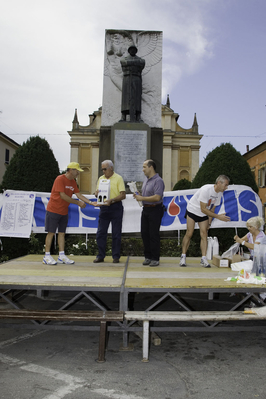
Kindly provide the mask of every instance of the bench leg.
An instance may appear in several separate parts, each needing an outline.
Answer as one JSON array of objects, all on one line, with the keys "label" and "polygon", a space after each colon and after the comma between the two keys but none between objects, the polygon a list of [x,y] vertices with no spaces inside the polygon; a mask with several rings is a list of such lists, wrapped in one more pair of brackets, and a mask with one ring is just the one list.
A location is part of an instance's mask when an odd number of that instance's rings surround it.
[{"label": "bench leg", "polygon": [[214,299],[214,295],[213,292],[209,292],[208,294],[208,298],[209,300],[213,300]]},{"label": "bench leg", "polygon": [[101,321],[100,324],[99,344],[99,350],[97,362],[105,362],[105,358],[106,340],[107,326],[107,322],[105,321]]},{"label": "bench leg", "polygon": [[143,357],[142,361],[144,362],[148,362],[150,360],[148,359],[149,353],[149,321],[145,320],[144,322],[143,320]]}]

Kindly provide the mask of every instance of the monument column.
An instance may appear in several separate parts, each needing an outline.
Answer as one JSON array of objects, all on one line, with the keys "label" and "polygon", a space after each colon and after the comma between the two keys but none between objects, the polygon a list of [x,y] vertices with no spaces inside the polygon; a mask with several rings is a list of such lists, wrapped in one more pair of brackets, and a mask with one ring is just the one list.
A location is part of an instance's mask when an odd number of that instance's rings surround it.
[{"label": "monument column", "polygon": [[155,161],[158,173],[162,176],[163,132],[161,126],[161,91],[162,69],[162,32],[153,31],[106,30],[104,77],[103,93],[102,124],[100,131],[99,154],[99,171],[100,173],[101,162],[106,159],[113,159],[115,171],[121,175],[125,181],[143,181],[144,177],[142,170],[143,161],[150,158]]}]

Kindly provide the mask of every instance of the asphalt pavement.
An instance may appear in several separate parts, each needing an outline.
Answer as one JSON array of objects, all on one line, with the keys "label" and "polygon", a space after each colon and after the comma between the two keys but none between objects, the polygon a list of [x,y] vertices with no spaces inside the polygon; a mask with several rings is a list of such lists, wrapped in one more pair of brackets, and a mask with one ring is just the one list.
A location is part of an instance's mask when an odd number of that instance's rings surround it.
[{"label": "asphalt pavement", "polygon": [[[265,351],[265,332],[163,332],[159,334],[162,340],[161,346],[151,345],[148,363],[142,362],[142,341],[136,334],[130,334],[130,343],[134,347],[132,351],[121,351],[122,337],[121,332],[110,332],[105,363],[97,363],[99,335],[98,331],[73,331],[20,329],[16,325],[6,328],[0,328],[0,397],[16,399],[135,399],[236,399],[265,398]],[[24,304],[38,302],[46,301],[45,307],[50,298],[40,299],[33,295],[25,300]],[[11,306],[1,302],[0,308]],[[229,297],[223,301],[235,300]]]}]

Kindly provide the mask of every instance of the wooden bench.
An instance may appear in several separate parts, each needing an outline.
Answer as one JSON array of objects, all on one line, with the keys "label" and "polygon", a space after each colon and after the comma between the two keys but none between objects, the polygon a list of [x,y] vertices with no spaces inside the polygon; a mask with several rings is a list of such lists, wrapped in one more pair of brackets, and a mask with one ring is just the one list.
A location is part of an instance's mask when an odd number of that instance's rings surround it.
[{"label": "wooden bench", "polygon": [[242,311],[126,311],[124,317],[127,321],[135,320],[143,322],[143,357],[142,362],[149,362],[149,337],[150,333],[149,328],[149,321],[156,321],[191,322],[197,321],[206,322],[211,321],[220,323],[219,322],[231,320],[252,320],[265,319],[265,316],[260,316],[256,314],[246,313]]},{"label": "wooden bench", "polygon": [[100,323],[99,343],[98,362],[105,362],[106,339],[107,327],[107,322],[113,322],[111,321],[122,322],[124,313],[125,312],[119,311],[100,311],[72,310],[38,310],[16,309],[0,309],[0,319],[20,319],[40,321],[42,320],[49,321],[99,321]]}]

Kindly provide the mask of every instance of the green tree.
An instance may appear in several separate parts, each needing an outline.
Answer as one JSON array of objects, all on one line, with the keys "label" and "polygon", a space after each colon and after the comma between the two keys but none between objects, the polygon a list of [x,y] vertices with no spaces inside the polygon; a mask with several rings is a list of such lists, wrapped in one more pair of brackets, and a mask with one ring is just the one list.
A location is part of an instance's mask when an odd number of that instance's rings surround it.
[{"label": "green tree", "polygon": [[19,147],[10,162],[3,177],[2,183],[0,187],[1,190],[8,189],[30,191],[50,192],[55,179],[60,173],[58,164],[50,147],[48,142],[44,139],[38,136],[30,137],[30,138]]},{"label": "green tree", "polygon": [[[8,189],[30,191],[51,192],[52,186],[55,179],[60,173],[58,164],[50,147],[48,142],[38,136],[31,137],[19,147],[10,162],[3,177],[2,183],[0,189]],[[36,241],[43,248],[45,235],[40,235],[33,241],[33,235],[30,239],[24,238],[16,238],[2,237],[3,249],[3,256],[8,259],[10,259],[25,255],[31,252],[34,244],[36,247]]]},{"label": "green tree", "polygon": [[188,180],[184,178],[180,180],[179,180],[174,186],[172,191],[183,190],[190,189],[191,187],[191,182]]},{"label": "green tree", "polygon": [[248,163],[236,149],[229,143],[223,143],[207,155],[191,184],[191,188],[198,188],[205,184],[215,183],[216,178],[220,175],[223,174],[230,178],[230,184],[246,185],[252,188],[258,194],[258,187],[255,180]]}]

